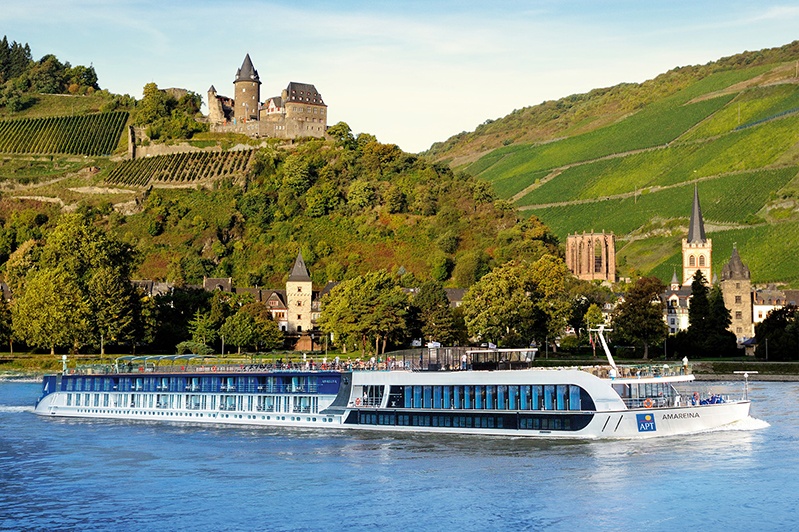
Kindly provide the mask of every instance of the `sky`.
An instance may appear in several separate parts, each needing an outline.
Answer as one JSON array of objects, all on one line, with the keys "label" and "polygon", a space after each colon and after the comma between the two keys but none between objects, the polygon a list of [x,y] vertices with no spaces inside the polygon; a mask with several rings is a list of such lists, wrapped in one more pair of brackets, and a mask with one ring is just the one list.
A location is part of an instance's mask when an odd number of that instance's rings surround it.
[{"label": "sky", "polygon": [[52,52],[63,62],[95,66],[101,88],[141,98],[143,85],[154,81],[160,88],[181,87],[201,94],[204,100],[211,84],[223,95],[233,95],[233,78],[248,52],[261,79],[261,101],[278,94],[291,81],[314,84],[328,106],[328,125],[346,121],[355,133],[365,132],[410,152],[419,152],[462,131],[473,131],[480,123],[541,102],[624,82],[641,82],[680,65],[702,64],[744,51],[780,46],[799,38],[799,1],[621,0],[462,0],[282,1],[250,0],[121,1],[109,0],[1,0],[0,34],[30,45],[34,60]]}]

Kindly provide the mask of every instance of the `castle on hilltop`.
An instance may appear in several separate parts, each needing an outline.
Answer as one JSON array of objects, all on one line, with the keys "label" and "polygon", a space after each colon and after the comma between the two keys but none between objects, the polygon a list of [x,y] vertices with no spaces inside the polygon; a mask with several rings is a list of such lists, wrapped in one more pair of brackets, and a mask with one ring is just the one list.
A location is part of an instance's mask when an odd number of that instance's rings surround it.
[{"label": "castle on hilltop", "polygon": [[219,95],[213,85],[208,90],[209,123],[212,131],[242,133],[252,137],[268,137],[290,139],[301,137],[324,137],[327,126],[327,106],[313,84],[290,82],[279,96],[272,96],[261,103],[260,94],[261,82],[257,71],[254,67],[248,53],[234,78],[234,98]]}]

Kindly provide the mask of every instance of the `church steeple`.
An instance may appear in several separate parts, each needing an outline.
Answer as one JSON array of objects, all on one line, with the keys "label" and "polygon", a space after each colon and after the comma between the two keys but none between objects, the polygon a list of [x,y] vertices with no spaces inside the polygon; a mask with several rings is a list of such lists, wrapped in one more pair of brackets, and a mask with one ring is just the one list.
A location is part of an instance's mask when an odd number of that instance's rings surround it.
[{"label": "church steeple", "polygon": [[683,274],[683,286],[690,285],[697,271],[701,271],[708,284],[713,279],[712,262],[712,240],[706,237],[697,186],[695,185],[693,203],[687,237],[682,240]]},{"label": "church steeple", "polygon": [[693,205],[690,220],[687,242],[694,244],[698,244],[706,242],[706,239],[702,214],[698,193],[698,188],[695,184]]}]

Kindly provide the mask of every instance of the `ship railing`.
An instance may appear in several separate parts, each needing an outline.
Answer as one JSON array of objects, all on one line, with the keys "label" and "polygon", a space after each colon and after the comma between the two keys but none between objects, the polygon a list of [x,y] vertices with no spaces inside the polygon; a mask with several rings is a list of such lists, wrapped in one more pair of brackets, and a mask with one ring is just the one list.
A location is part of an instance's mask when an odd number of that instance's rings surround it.
[{"label": "ship railing", "polygon": [[601,378],[643,378],[690,375],[692,371],[691,365],[673,364],[636,364],[628,365],[617,365],[615,371],[611,366],[607,365],[581,366],[580,369]]}]

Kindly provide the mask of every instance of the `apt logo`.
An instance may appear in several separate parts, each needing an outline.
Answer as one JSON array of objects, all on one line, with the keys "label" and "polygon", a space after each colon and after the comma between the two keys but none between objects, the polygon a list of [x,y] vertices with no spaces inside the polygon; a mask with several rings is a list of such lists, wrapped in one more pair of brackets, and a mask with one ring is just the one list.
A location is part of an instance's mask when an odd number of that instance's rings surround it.
[{"label": "apt logo", "polygon": [[639,432],[645,432],[656,431],[656,425],[654,415],[650,413],[645,413],[643,414],[636,414],[638,429]]}]

